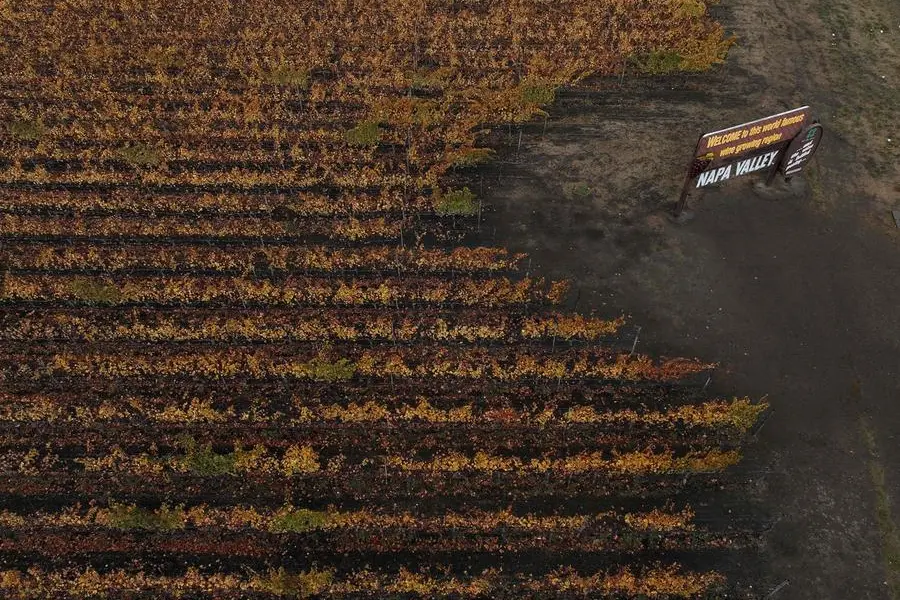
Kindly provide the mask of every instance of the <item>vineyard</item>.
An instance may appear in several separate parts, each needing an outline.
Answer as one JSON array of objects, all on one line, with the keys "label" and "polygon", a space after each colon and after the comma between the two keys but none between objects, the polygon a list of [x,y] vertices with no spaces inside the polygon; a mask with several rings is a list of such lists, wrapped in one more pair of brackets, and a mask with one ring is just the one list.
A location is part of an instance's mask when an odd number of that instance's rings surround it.
[{"label": "vineyard", "polygon": [[706,68],[722,60],[731,42],[700,0],[394,0],[367,2],[8,0],[0,2],[0,560],[0,594],[5,598],[713,598],[728,593],[730,582],[713,566],[727,553],[753,546],[753,534],[696,506],[710,491],[729,484],[728,470],[766,405],[743,398],[708,397],[705,385],[715,364],[694,359],[641,355],[624,317],[568,309],[570,284],[532,274],[526,255],[472,241],[492,208],[475,192],[474,172],[498,153],[486,143],[492,129],[539,118],[559,87],[591,77]]}]

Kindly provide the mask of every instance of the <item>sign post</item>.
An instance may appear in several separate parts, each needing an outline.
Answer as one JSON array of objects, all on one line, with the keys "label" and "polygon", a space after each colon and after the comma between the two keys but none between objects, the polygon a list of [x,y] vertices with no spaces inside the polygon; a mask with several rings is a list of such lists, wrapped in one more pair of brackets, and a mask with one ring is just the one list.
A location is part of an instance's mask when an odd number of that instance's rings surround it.
[{"label": "sign post", "polygon": [[779,153],[774,161],[772,167],[770,168],[764,184],[766,187],[771,186],[775,178],[779,171],[784,154],[784,150],[788,145],[788,143],[783,143],[778,146]]},{"label": "sign post", "polygon": [[[815,150],[821,137],[821,126],[816,124],[810,125],[810,106],[804,106],[799,108],[703,135],[698,142],[686,176],[680,197],[674,208],[673,216],[677,219],[682,215],[691,189],[701,188],[733,178],[764,170],[768,171],[766,185],[770,185],[779,170],[788,176],[785,157],[795,157],[791,165],[792,172],[798,172],[797,163],[802,167]],[[812,138],[796,145],[800,132],[813,131]]]},{"label": "sign post", "polygon": [[[691,160],[688,166],[686,177],[683,185],[681,194],[675,208],[674,215],[677,218],[682,214],[686,203],[689,192],[689,186],[692,179],[698,175],[709,165],[709,161],[704,159],[697,159],[696,157]],[[698,140],[698,147],[700,142]]]}]

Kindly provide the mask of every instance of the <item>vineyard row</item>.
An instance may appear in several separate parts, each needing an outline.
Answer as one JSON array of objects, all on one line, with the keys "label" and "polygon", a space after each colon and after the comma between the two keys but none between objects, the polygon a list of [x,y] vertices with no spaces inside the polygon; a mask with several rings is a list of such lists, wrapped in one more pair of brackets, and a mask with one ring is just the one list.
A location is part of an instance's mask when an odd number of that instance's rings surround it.
[{"label": "vineyard row", "polygon": [[36,528],[79,528],[98,527],[126,530],[172,531],[186,529],[220,529],[232,531],[257,530],[275,533],[299,533],[340,529],[377,530],[387,528],[399,528],[432,532],[453,529],[475,532],[489,532],[501,529],[537,533],[558,533],[585,530],[632,530],[650,532],[691,531],[695,529],[693,512],[689,507],[677,512],[660,510],[638,513],[609,512],[563,516],[556,515],[516,514],[509,510],[495,511],[471,511],[465,514],[452,511],[436,515],[421,515],[408,512],[393,513],[369,510],[345,511],[334,509],[314,510],[285,505],[276,510],[256,508],[252,506],[212,507],[202,504],[189,507],[163,505],[155,509],[145,509],[132,504],[111,502],[107,507],[74,505],[54,512],[17,513],[6,510],[0,511],[0,526],[12,530],[26,530]]},{"label": "vineyard row", "polygon": [[357,216],[374,213],[427,213],[433,210],[433,198],[418,195],[409,197],[401,191],[383,191],[377,194],[338,192],[331,194],[301,193],[283,194],[249,194],[203,193],[182,194],[162,193],[150,194],[141,189],[113,188],[101,191],[21,190],[2,188],[0,192],[0,211],[25,214],[42,211],[77,214],[115,213],[154,216],[195,215],[208,215],[220,218],[231,216],[276,216],[297,217],[351,215]]},{"label": "vineyard row", "polygon": [[351,189],[419,187],[434,184],[434,179],[416,178],[399,169],[387,170],[379,164],[341,167],[322,163],[308,169],[296,171],[292,169],[251,163],[219,163],[200,170],[200,164],[182,165],[178,170],[148,169],[129,165],[126,161],[103,163],[71,163],[59,168],[49,159],[25,164],[15,163],[0,171],[0,184],[8,185],[33,184],[119,185],[139,182],[143,185],[192,186],[228,186],[238,189],[265,187],[312,189],[325,186]]},{"label": "vineyard row", "polygon": [[226,248],[203,244],[147,244],[133,245],[55,244],[17,243],[11,242],[0,247],[0,263],[11,272],[23,270],[100,270],[110,273],[137,269],[160,270],[193,270],[248,273],[277,271],[281,272],[382,271],[398,273],[492,273],[517,270],[525,255],[509,252],[502,248],[479,247],[433,248],[403,248],[395,246],[367,246],[355,248],[339,248],[323,246],[289,246],[254,243]]},{"label": "vineyard row", "polygon": [[[540,413],[551,409],[554,415],[561,415],[571,408],[591,405],[599,414],[629,410],[641,415],[651,412],[670,412],[678,408],[714,401],[699,388],[704,380],[702,375],[675,381],[619,380],[602,381],[578,380],[561,385],[552,380],[482,381],[463,379],[372,379],[337,381],[282,379],[254,380],[240,377],[217,380],[161,376],[107,379],[62,378],[47,380],[9,382],[0,393],[0,405],[33,406],[89,407],[94,410],[114,406],[119,410],[134,405],[162,411],[171,406],[206,406],[225,411],[232,407],[247,418],[299,417],[305,407],[321,415],[321,407],[378,404],[390,412],[399,411],[404,406],[417,406],[425,402],[437,409],[446,411],[471,405],[476,413],[496,410]],[[748,412],[755,414],[754,403],[748,403]],[[202,418],[199,414],[189,420],[195,421]]]},{"label": "vineyard row", "polygon": [[0,380],[68,376],[101,378],[157,375],[198,377],[213,379],[241,376],[257,379],[272,377],[336,382],[359,377],[380,379],[389,378],[453,378],[509,381],[525,379],[564,380],[578,379],[674,381],[708,370],[714,365],[688,359],[677,358],[655,363],[645,355],[616,354],[606,349],[576,348],[559,351],[507,348],[422,346],[364,348],[352,347],[340,355],[323,348],[317,354],[288,347],[169,348],[158,346],[140,350],[125,348],[118,350],[30,348],[28,352],[10,349],[0,353]]},{"label": "vineyard row", "polygon": [[477,343],[507,343],[532,340],[597,341],[615,335],[624,322],[623,318],[611,320],[575,314],[553,313],[522,315],[475,310],[430,314],[426,311],[372,311],[352,309],[277,311],[256,311],[208,312],[180,310],[164,314],[137,310],[85,312],[76,309],[65,311],[48,309],[36,314],[6,313],[0,311],[0,341],[78,340],[96,342],[220,342],[224,341],[247,342],[383,341],[399,342],[434,341]]},{"label": "vineyard row", "polygon": [[[277,221],[270,218],[169,217],[139,218],[118,216],[84,217],[44,216],[0,214],[0,234],[5,239],[58,239],[66,241],[82,238],[113,241],[135,239],[155,240],[161,242],[183,239],[222,240],[301,240],[305,238],[320,238],[353,242],[399,239],[404,230],[409,238],[431,230],[440,231],[440,225],[414,221],[410,219],[377,217],[360,219],[349,217]],[[77,252],[71,248],[64,256],[77,259]],[[139,255],[132,253],[132,261],[139,260]],[[177,255],[178,251],[173,249],[169,255]],[[164,255],[156,260],[166,260]],[[162,252],[157,248],[157,257]]]},{"label": "vineyard row", "polygon": [[87,472],[128,474],[153,479],[176,473],[198,476],[248,474],[267,477],[289,477],[297,475],[339,475],[349,477],[362,472],[382,471],[400,473],[443,475],[457,473],[489,474],[500,472],[521,476],[533,474],[561,477],[594,473],[615,476],[630,476],[693,473],[718,473],[738,462],[740,455],[736,450],[693,451],[677,455],[673,451],[595,452],[577,453],[555,458],[549,457],[521,458],[517,456],[503,456],[481,451],[470,453],[450,452],[423,459],[395,455],[373,456],[351,464],[342,453],[324,459],[312,446],[293,444],[284,453],[274,454],[261,445],[248,449],[236,444],[233,452],[221,454],[214,451],[211,444],[199,445],[191,438],[183,437],[184,452],[170,454],[128,453],[116,446],[107,454],[78,458],[63,458],[51,452],[36,449],[0,452],[0,473],[50,477],[61,471],[82,469]]},{"label": "vineyard row", "polygon": [[352,402],[347,405],[296,402],[292,410],[272,412],[263,401],[242,410],[231,405],[216,409],[211,402],[197,399],[184,403],[149,406],[139,398],[119,398],[115,402],[105,401],[96,407],[73,404],[44,396],[20,398],[2,394],[0,398],[0,422],[26,423],[30,422],[65,423],[92,425],[110,422],[133,422],[163,425],[228,425],[238,421],[242,426],[275,425],[284,428],[320,424],[331,428],[342,424],[393,425],[421,423],[452,425],[477,424],[484,428],[518,426],[547,428],[571,425],[642,425],[672,428],[683,426],[717,428],[731,428],[745,433],[768,406],[764,403],[752,403],[746,398],[729,401],[709,401],[694,405],[685,405],[665,411],[652,410],[638,411],[631,409],[599,410],[592,405],[574,405],[562,411],[555,403],[518,410],[508,406],[478,407],[470,403],[447,409],[441,409],[424,399],[415,404],[388,405],[379,401]]},{"label": "vineyard row", "polygon": [[359,306],[442,305],[454,305],[495,307],[528,304],[559,304],[563,299],[570,285],[566,281],[552,282],[548,290],[543,279],[526,278],[516,281],[505,278],[476,279],[469,277],[445,279],[435,277],[323,278],[294,275],[276,283],[268,279],[252,279],[236,277],[146,276],[121,276],[117,277],[24,275],[7,272],[0,282],[0,304],[26,302],[119,305],[147,303],[166,305],[199,304],[220,305]]},{"label": "vineyard row", "polygon": [[[397,503],[426,503],[452,507],[463,505],[502,509],[512,502],[527,503],[542,512],[548,503],[576,502],[582,505],[620,507],[622,502],[659,506],[676,498],[696,498],[710,493],[710,489],[740,488],[741,480],[734,472],[674,472],[633,474],[599,470],[562,473],[551,471],[460,471],[456,472],[404,471],[383,468],[352,472],[322,470],[288,477],[281,473],[270,475],[251,473],[205,475],[192,472],[171,471],[157,475],[146,470],[139,472],[110,470],[86,471],[78,463],[62,470],[48,466],[37,474],[19,473],[19,465],[28,453],[8,457],[11,462],[0,481],[0,493],[7,501],[30,507],[45,501],[56,506],[110,496],[142,504],[159,500],[158,494],[164,490],[168,501],[188,503],[277,505],[288,501],[295,505],[324,507],[330,504],[396,507]],[[42,459],[35,455],[36,462],[26,463],[25,470],[40,469]]]},{"label": "vineyard row", "polygon": [[35,566],[24,571],[12,570],[0,571],[0,589],[10,593],[9,600],[35,600],[51,594],[58,598],[88,598],[112,592],[127,594],[152,593],[155,598],[181,598],[194,594],[214,594],[218,597],[245,598],[247,594],[260,593],[278,597],[306,597],[333,598],[371,596],[383,598],[391,594],[407,598],[433,598],[437,596],[515,598],[537,594],[553,597],[578,597],[604,595],[629,598],[648,597],[693,598],[723,584],[725,578],[714,572],[700,573],[686,572],[676,565],[635,571],[631,569],[582,575],[566,567],[544,577],[513,576],[490,570],[463,578],[412,572],[405,569],[391,575],[367,570],[351,572],[338,579],[331,571],[299,571],[271,570],[266,574],[244,576],[232,574],[205,574],[190,568],[183,576],[162,576],[141,572],[113,571],[100,574],[92,569],[69,569],[47,572]]},{"label": "vineyard row", "polygon": [[45,439],[44,451],[66,458],[104,455],[126,447],[130,453],[162,451],[183,446],[186,439],[202,446],[210,444],[221,450],[239,444],[243,447],[261,448],[270,453],[279,454],[295,446],[311,446],[322,456],[342,455],[349,464],[367,457],[387,455],[429,457],[451,454],[469,455],[474,450],[488,454],[512,455],[527,462],[528,457],[552,458],[571,454],[611,456],[653,449],[664,449],[678,455],[702,452],[712,447],[721,449],[734,448],[741,441],[738,432],[728,428],[664,428],[644,423],[621,425],[593,424],[570,424],[532,428],[513,425],[495,426],[476,424],[449,426],[442,424],[406,424],[402,435],[389,425],[341,424],[330,427],[322,423],[285,427],[257,427],[242,425],[193,427],[189,434],[182,425],[164,425],[149,431],[145,425],[106,422],[75,429],[67,424],[17,423],[15,428],[3,427],[0,431],[0,450],[12,452],[22,448],[27,451]]}]

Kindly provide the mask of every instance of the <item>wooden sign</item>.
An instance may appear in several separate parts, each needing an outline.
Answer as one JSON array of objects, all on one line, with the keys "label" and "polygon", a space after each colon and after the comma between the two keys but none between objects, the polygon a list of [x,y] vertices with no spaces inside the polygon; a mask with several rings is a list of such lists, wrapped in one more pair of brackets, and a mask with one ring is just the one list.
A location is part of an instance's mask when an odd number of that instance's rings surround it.
[{"label": "wooden sign", "polygon": [[695,188],[701,188],[737,177],[767,170],[766,185],[769,185],[779,170],[788,176],[800,171],[815,151],[822,136],[822,127],[812,119],[809,105],[798,108],[739,125],[706,134],[700,137],[687,172],[681,195],[675,206],[674,216],[680,219],[693,181],[696,180]]}]

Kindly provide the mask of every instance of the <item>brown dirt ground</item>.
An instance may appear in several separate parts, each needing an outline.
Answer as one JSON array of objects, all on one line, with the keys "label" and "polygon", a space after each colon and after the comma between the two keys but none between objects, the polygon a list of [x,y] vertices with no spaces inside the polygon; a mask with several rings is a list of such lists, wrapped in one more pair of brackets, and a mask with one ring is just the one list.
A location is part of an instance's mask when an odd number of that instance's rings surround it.
[{"label": "brown dirt ground", "polygon": [[[763,598],[784,580],[790,582],[772,598],[897,600],[900,596],[900,548],[894,523],[900,520],[900,378],[900,237],[888,210],[900,204],[900,5],[895,0],[726,0],[713,11],[740,39],[723,68],[698,76],[600,81],[593,90],[568,89],[552,108],[549,122],[525,126],[520,150],[514,129],[508,159],[484,171],[484,190],[493,211],[484,216],[483,240],[531,253],[533,273],[572,279],[577,289],[577,309],[613,314],[626,309],[634,325],[642,327],[640,349],[649,353],[690,355],[720,361],[712,392],[768,397],[774,409],[738,473],[748,481],[746,502],[759,505],[774,524],[766,534],[760,559],[733,566],[742,586]],[[667,221],[664,208],[675,200],[694,142],[700,134],[808,103],[826,126],[826,139],[805,175],[775,194],[759,195],[750,176],[691,198],[696,217],[684,226]]]}]

